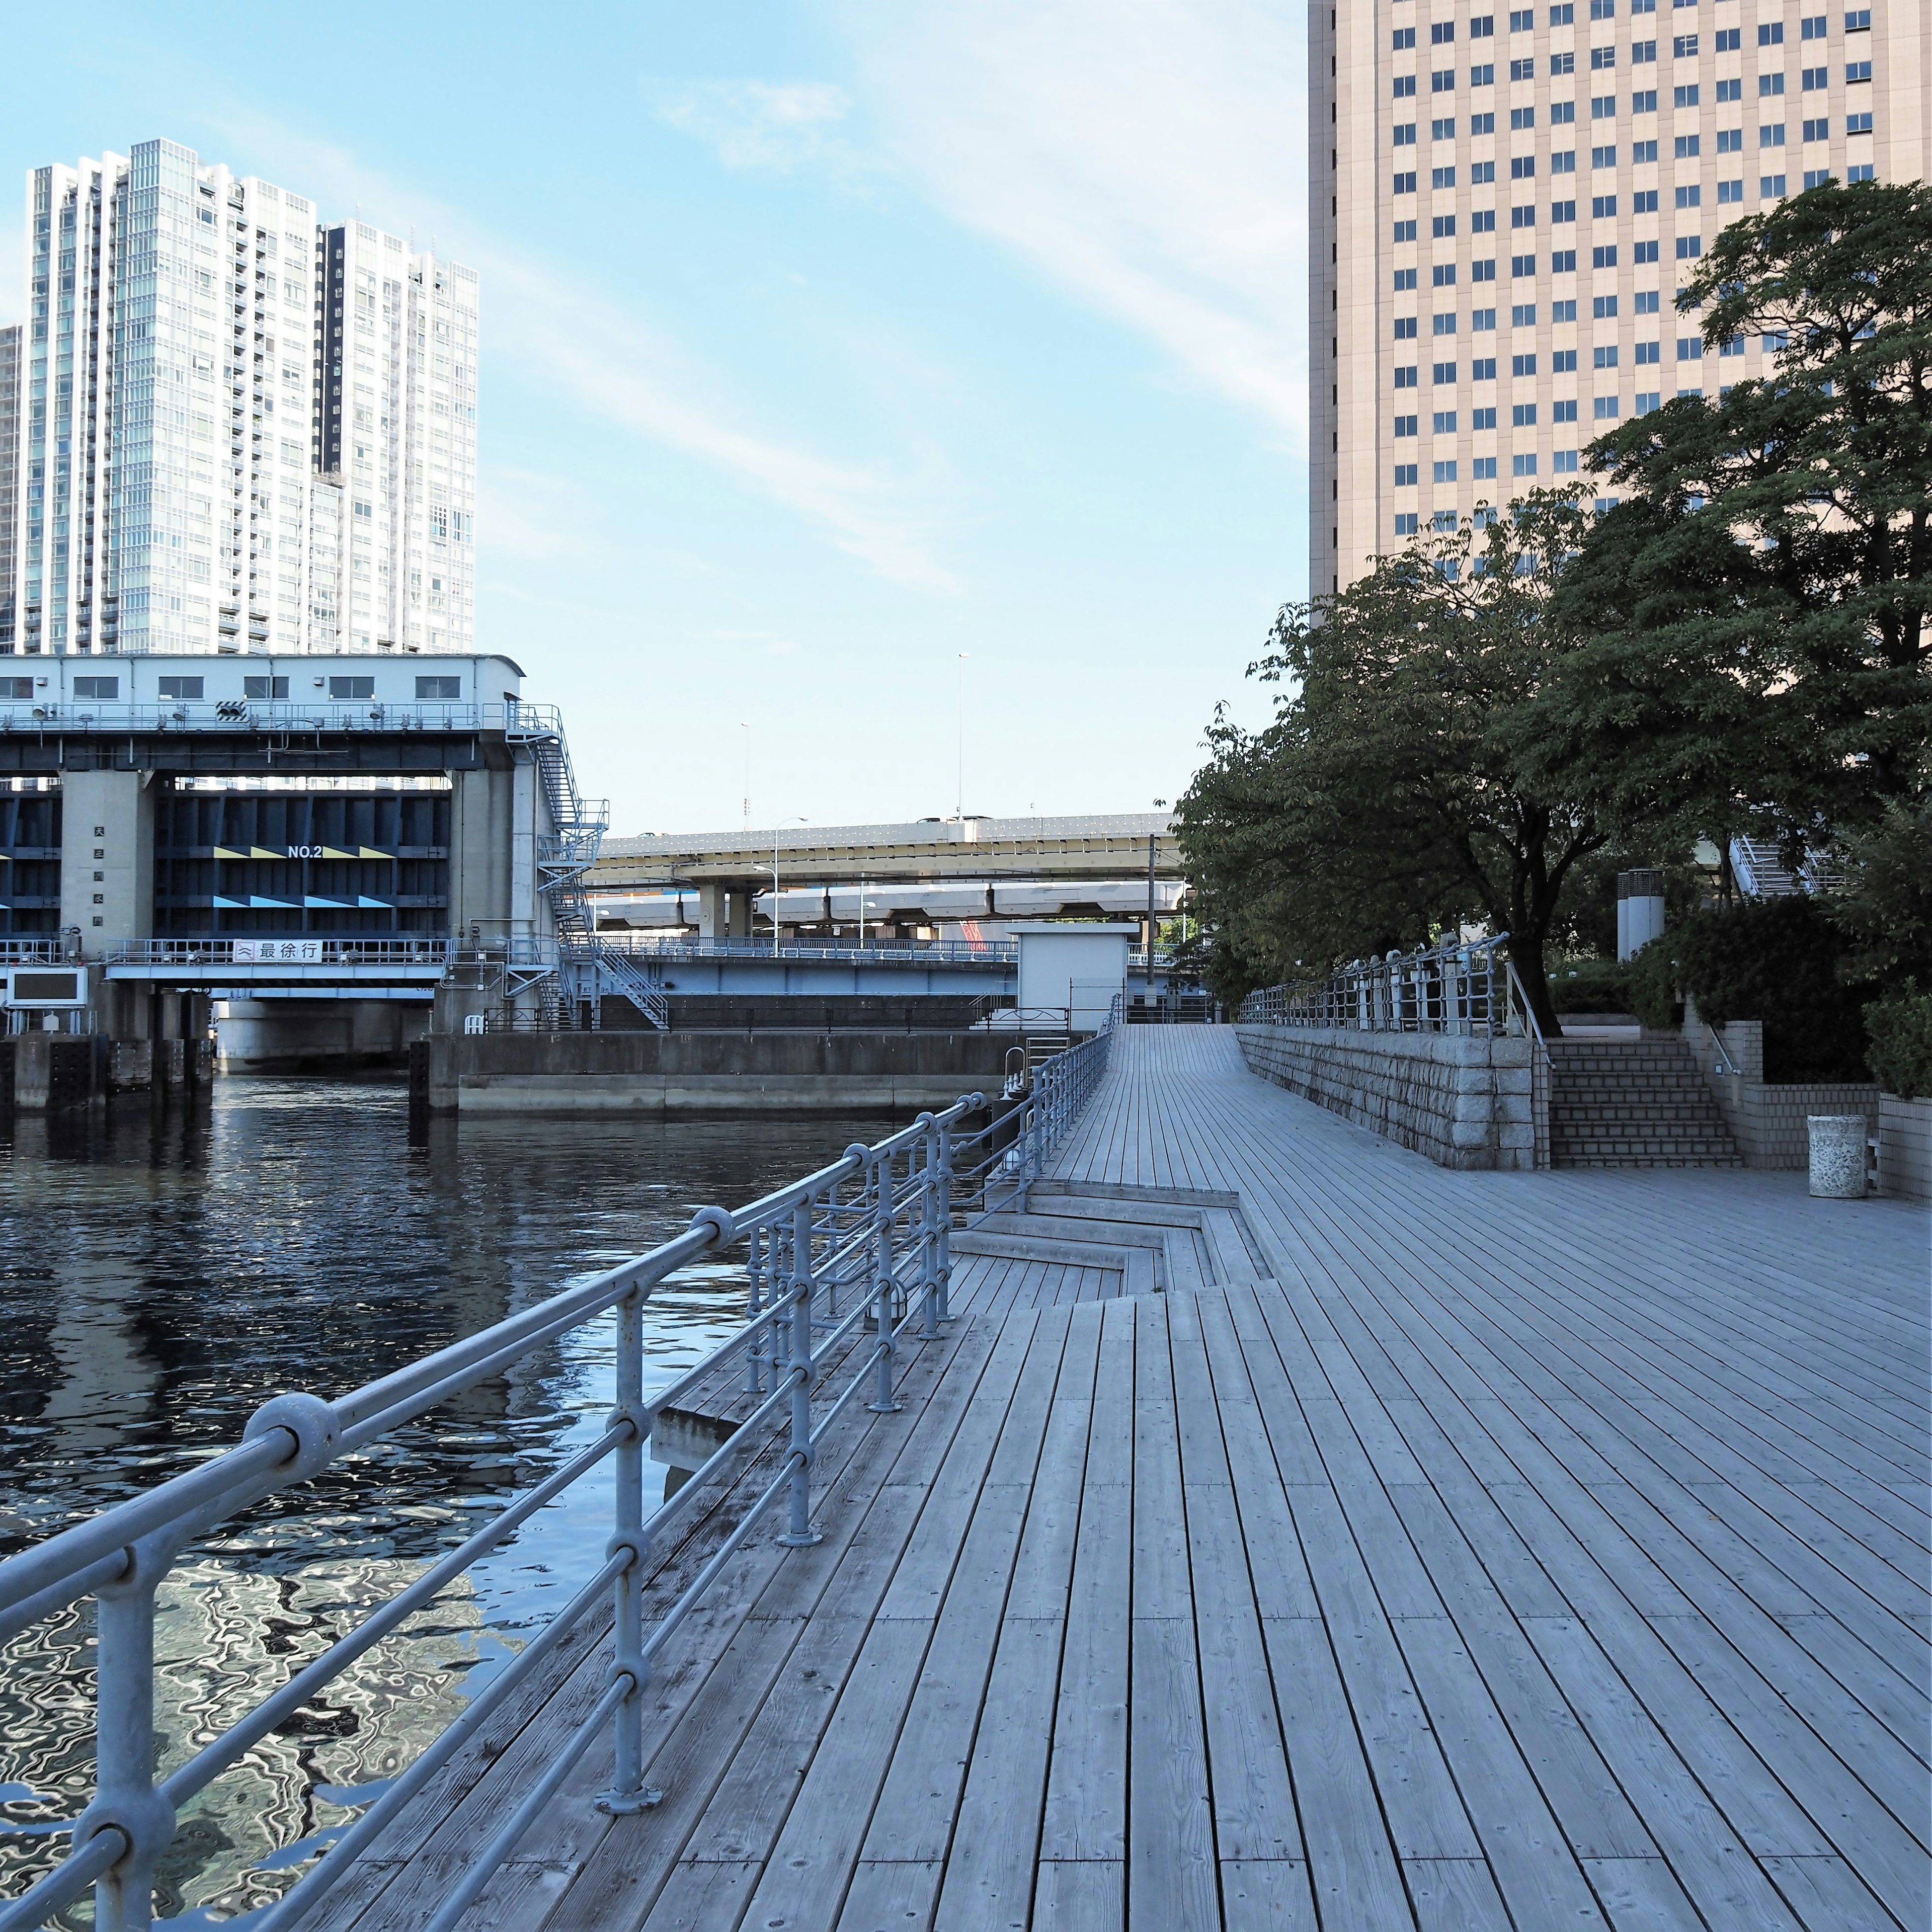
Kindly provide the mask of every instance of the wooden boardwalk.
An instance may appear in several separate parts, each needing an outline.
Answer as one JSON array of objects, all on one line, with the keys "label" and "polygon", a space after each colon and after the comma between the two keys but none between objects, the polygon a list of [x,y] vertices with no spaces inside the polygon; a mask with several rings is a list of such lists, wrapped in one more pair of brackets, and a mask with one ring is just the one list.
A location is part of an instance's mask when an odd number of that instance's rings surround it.
[{"label": "wooden boardwalk", "polygon": [[[1448,1174],[1246,1073],[1226,1030],[1146,1028],[1122,1035],[1106,1082],[1057,1166],[1070,1196],[1036,1196],[1048,1258],[979,1252],[962,1263],[953,1324],[907,1370],[902,1414],[858,1418],[826,1442],[816,1549],[747,1548],[651,1686],[653,1810],[613,1820],[594,1810],[608,1756],[588,1760],[465,1924],[545,1932],[685,1928],[1302,1928],[1337,1932],[1552,1927],[1904,1928],[1929,1925],[1928,1217],[1899,1203],[1810,1202],[1798,1177],[1720,1172]],[[608,1648],[590,1633],[315,1911],[316,1928],[416,1928],[563,1724],[601,1689]],[[1084,1187],[1119,1202],[1122,1221],[1159,1220],[1161,1196],[1239,1196],[1240,1241],[1213,1206],[1166,1255],[1167,1292],[1125,1294],[1130,1265],[1082,1266],[1063,1244]],[[652,1586],[663,1601],[722,1535],[744,1484],[710,1510]]]}]

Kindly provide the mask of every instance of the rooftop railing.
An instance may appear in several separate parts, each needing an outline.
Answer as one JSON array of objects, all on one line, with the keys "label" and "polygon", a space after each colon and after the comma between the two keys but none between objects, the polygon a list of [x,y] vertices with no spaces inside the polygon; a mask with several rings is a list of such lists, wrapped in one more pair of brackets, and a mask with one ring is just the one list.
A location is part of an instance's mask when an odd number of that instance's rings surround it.
[{"label": "rooftop railing", "polygon": [[456,944],[447,936],[343,938],[262,934],[229,936],[165,938],[121,940],[110,945],[101,956],[106,964],[179,966],[244,964],[394,965],[423,966],[447,964]]},{"label": "rooftop railing", "polygon": [[[556,1496],[607,1460],[615,1463],[614,1534],[595,1573],[278,1902],[250,1920],[258,1932],[278,1932],[311,1906],[580,1624],[611,1619],[610,1660],[601,1696],[521,1792],[514,1810],[490,1840],[469,1853],[441,1898],[427,1932],[450,1932],[608,1726],[615,1774],[598,1804],[616,1814],[646,1808],[644,1725],[651,1670],[757,1527],[776,1516],[784,1547],[813,1544],[813,1462],[826,1434],[848,1411],[892,1412],[902,1367],[949,1320],[950,1233],[957,1220],[1004,1205],[1040,1175],[1105,1072],[1112,1034],[1110,1028],[1034,1069],[1024,1095],[994,1112],[976,1094],[734,1211],[706,1207],[676,1238],[374,1382],[332,1399],[304,1391],[278,1394],[254,1412],[238,1445],[0,1564],[0,1642],[90,1595],[96,1600],[95,1793],[70,1827],[68,1856],[0,1910],[0,1932],[30,1932],[92,1888],[99,1932],[147,1932],[157,1870],[184,1804]],[[420,1576],[158,1781],[154,1700],[156,1593],[178,1559],[224,1520],[364,1448],[583,1324],[616,1310],[615,1399],[603,1434],[506,1504]],[[657,1414],[722,1383],[754,1400],[751,1411],[695,1475],[703,1479],[766,1456],[772,1471],[718,1546],[670,1604],[645,1618],[644,1586],[652,1555],[708,1486],[691,1480],[652,1511],[644,1507],[645,1446]],[[742,1244],[746,1252],[746,1319],[731,1337],[668,1387],[644,1395],[644,1304],[676,1270]]]},{"label": "rooftop railing", "polygon": [[147,733],[172,731],[262,733],[500,731],[518,740],[561,737],[561,715],[556,706],[525,703],[483,704],[328,700],[278,701],[234,700],[116,703],[52,697],[0,704],[0,733]]}]

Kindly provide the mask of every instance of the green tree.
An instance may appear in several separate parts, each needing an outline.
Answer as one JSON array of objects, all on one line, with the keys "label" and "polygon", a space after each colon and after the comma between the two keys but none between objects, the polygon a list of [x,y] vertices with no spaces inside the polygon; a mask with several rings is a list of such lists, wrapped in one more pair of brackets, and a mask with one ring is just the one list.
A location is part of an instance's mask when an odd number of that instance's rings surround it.
[{"label": "green tree", "polygon": [[1249,734],[1219,713],[1208,736],[1210,758],[1178,806],[1178,832],[1204,912],[1217,928],[1213,976],[1222,996],[1417,940],[1432,928],[1477,919],[1511,934],[1511,952],[1540,1025],[1559,1031],[1545,975],[1545,950],[1564,926],[1566,890],[1578,866],[1607,842],[1605,824],[1526,765],[1522,719],[1556,663],[1578,642],[1552,616],[1550,600],[1564,559],[1582,538],[1586,516],[1568,500],[1548,492],[1454,532],[1422,538],[1336,595],[1283,610],[1254,675],[1285,686],[1271,724]]},{"label": "green tree", "polygon": [[1623,826],[1660,823],[1678,838],[1751,830],[1775,837],[1792,855],[1878,819],[1888,802],[1921,789],[1932,716],[1928,607],[1932,607],[1932,193],[1922,185],[1829,183],[1724,230],[1678,300],[1713,353],[1755,334],[1769,352],[1770,374],[1732,382],[1717,398],[1680,398],[1600,438],[1586,457],[1624,500],[1593,524],[1552,602],[1557,620],[1582,641],[1542,693],[1525,745],[1550,781]]}]

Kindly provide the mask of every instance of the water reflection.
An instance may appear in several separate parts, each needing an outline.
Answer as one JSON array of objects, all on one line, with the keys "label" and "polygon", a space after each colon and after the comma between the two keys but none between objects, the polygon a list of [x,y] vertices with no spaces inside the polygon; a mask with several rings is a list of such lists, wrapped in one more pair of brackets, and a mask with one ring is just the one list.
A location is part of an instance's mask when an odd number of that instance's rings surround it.
[{"label": "water reflection", "polygon": [[[400,1084],[231,1079],[199,1108],[154,1108],[144,1100],[50,1120],[19,1115],[0,1154],[0,1553],[7,1553],[232,1442],[259,1402],[286,1387],[338,1394],[676,1233],[698,1204],[746,1199],[882,1130],[880,1121],[436,1123],[412,1148]],[[157,1636],[160,1772],[172,1768],[469,1532],[480,1512],[535,1481],[598,1431],[610,1396],[612,1327],[608,1318],[535,1354],[501,1379],[222,1528],[182,1560],[162,1594]],[[255,1749],[188,1811],[163,1869],[164,1910],[213,1921],[269,1901],[599,1562],[611,1522],[608,1462]],[[0,1896],[10,1896],[65,1849],[56,1826],[82,1808],[92,1778],[92,1604],[86,1603],[0,1649]],[[714,1264],[682,1272],[652,1300],[646,1343],[655,1379],[669,1379],[728,1331],[742,1276]]]}]

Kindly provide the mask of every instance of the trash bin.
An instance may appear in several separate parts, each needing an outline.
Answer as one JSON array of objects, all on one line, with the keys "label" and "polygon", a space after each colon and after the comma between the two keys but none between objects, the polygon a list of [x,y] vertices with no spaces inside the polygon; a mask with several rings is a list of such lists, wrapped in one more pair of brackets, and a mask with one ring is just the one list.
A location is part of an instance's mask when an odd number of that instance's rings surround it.
[{"label": "trash bin", "polygon": [[1867,1192],[1867,1124],[1864,1115],[1808,1115],[1809,1150],[1809,1193],[1814,1198],[1848,1199],[1862,1198]]}]

